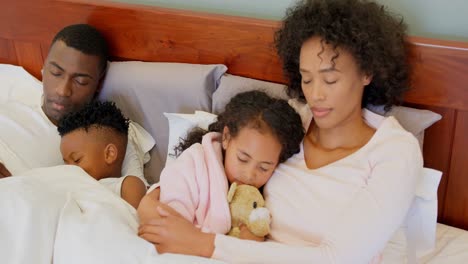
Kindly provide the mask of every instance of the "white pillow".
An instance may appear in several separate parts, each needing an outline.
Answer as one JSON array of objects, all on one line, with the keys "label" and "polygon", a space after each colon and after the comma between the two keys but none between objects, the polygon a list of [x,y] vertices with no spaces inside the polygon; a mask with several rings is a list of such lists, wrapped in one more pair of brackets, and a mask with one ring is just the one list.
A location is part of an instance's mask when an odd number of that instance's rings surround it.
[{"label": "white pillow", "polygon": [[42,83],[29,73],[23,68],[19,66],[7,64],[0,64],[0,81],[1,85],[0,94],[0,104],[2,104],[9,100],[14,101],[18,101],[27,105],[35,105],[40,104],[40,99],[42,95]]},{"label": "white pillow", "polygon": [[392,108],[392,110],[386,113],[383,106],[371,106],[366,107],[371,111],[380,115],[387,116],[394,116],[398,120],[402,127],[413,134],[417,138],[422,150],[424,138],[424,131],[433,124],[441,119],[441,115],[436,113],[429,110],[425,110],[412,108],[403,106],[396,106]]},{"label": "white pillow", "polygon": [[181,139],[185,139],[188,133],[192,128],[197,127],[207,130],[210,124],[216,121],[217,115],[208,112],[202,111],[197,111],[193,114],[167,113],[163,115],[167,118],[169,126],[169,139],[167,152],[166,165],[170,162],[175,159],[174,153],[174,149],[179,143]]},{"label": "white pillow", "polygon": [[[406,257],[409,263],[417,263],[416,260],[429,253],[435,248],[436,242],[437,212],[438,203],[437,200],[437,191],[442,176],[442,172],[424,167],[419,182],[416,189],[415,197],[401,227],[395,233],[387,245],[387,248],[398,246],[404,252],[406,248]],[[389,252],[389,249],[384,250]],[[385,251],[384,256],[385,259]]]}]

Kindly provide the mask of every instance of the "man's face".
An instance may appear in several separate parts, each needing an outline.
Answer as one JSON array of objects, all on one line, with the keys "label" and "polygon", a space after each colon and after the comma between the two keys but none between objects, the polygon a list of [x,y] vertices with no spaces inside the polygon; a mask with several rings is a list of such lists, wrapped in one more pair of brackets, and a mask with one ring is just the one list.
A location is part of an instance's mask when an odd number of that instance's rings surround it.
[{"label": "man's face", "polygon": [[100,61],[98,56],[90,55],[85,54],[71,47],[68,47],[64,42],[59,40],[54,43],[51,48],[48,56],[44,65],[43,76],[44,102],[42,108],[49,119],[56,125],[59,119],[68,113],[77,110],[93,99],[99,90],[100,81],[103,75],[103,71],[100,66]]}]

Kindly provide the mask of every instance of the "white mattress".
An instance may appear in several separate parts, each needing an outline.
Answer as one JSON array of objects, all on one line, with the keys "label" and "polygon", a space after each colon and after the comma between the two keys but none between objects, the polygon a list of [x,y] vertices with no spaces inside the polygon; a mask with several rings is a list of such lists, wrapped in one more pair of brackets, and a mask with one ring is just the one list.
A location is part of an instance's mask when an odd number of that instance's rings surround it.
[{"label": "white mattress", "polygon": [[[463,264],[468,263],[468,231],[467,231],[442,224],[437,224],[437,234],[436,232],[437,240],[435,250],[419,259],[419,263],[427,263],[434,264],[438,263],[442,264]],[[383,263],[386,264],[407,263],[406,254],[406,248],[402,234],[396,234],[394,238],[391,242],[389,242],[383,253]]]}]

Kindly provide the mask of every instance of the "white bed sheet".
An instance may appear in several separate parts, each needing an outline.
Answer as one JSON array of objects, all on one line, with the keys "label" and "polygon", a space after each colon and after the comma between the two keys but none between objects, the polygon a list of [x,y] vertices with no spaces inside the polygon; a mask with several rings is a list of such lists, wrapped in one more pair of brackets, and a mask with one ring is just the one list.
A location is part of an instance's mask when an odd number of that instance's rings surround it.
[{"label": "white bed sheet", "polygon": [[[437,224],[436,241],[435,249],[430,253],[418,259],[418,263],[425,264],[463,264],[468,263],[468,231],[449,226],[442,224]],[[383,264],[401,264],[408,263],[406,256],[406,246],[404,242],[405,241],[402,234],[397,234],[387,245],[383,253]]]}]

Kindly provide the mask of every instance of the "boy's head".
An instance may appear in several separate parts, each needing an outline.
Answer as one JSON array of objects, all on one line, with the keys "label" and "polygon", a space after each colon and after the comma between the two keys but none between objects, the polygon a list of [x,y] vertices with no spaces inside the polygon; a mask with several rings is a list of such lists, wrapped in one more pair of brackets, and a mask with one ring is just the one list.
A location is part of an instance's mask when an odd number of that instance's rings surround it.
[{"label": "boy's head", "polygon": [[63,159],[66,164],[77,165],[87,172],[89,175],[98,180],[103,178],[120,176],[121,169],[126,150],[129,120],[122,115],[121,111],[117,108],[113,102],[107,102],[93,101],[78,111],[67,114],[59,121],[58,128],[58,132],[62,138],[60,147]]},{"label": "boy's head", "polygon": [[285,100],[273,98],[260,91],[250,91],[239,94],[232,98],[226,106],[225,111],[219,115],[217,121],[210,126],[209,131],[218,131],[223,134],[222,147],[225,152],[224,161],[225,171],[229,182],[237,182],[261,187],[268,181],[278,164],[283,162],[294,154],[299,152],[304,133],[300,116]]}]

